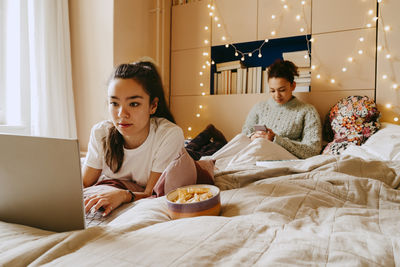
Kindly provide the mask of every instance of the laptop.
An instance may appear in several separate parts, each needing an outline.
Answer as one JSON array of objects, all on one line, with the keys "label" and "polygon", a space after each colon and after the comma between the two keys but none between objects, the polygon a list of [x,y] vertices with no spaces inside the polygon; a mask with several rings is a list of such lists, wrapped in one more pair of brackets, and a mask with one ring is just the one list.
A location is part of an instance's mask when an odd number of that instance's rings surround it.
[{"label": "laptop", "polygon": [[78,140],[74,139],[65,139],[12,135],[0,134],[0,221],[21,224],[57,232],[85,229],[85,214],[84,210],[80,158]]}]

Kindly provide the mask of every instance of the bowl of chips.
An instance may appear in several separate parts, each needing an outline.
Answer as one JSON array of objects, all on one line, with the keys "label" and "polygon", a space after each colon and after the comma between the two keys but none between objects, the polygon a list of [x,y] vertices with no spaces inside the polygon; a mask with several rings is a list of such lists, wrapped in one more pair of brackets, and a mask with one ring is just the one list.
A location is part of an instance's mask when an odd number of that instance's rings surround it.
[{"label": "bowl of chips", "polygon": [[205,184],[195,184],[197,185],[192,185],[181,187],[168,193],[166,196],[166,200],[169,214],[172,219],[184,218],[198,216],[219,216],[221,208],[220,197],[220,189],[216,186]]}]

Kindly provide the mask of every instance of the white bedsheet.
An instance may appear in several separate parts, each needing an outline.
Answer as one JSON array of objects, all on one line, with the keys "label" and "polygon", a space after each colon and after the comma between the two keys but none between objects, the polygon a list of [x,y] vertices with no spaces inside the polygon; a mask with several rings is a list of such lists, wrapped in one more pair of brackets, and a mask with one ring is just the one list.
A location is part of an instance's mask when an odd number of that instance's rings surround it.
[{"label": "white bedsheet", "polygon": [[400,266],[400,191],[396,189],[400,182],[400,161],[367,161],[353,157],[317,156],[294,164],[271,169],[241,164],[216,174],[216,184],[225,190],[221,192],[222,216],[208,216],[173,220],[169,219],[164,198],[139,201],[135,206],[124,206],[124,212],[104,227],[96,227],[74,232],[54,233],[23,226],[0,222],[0,266],[36,266],[45,264],[63,266],[264,266],[310,265],[321,266],[331,265],[340,266]]}]

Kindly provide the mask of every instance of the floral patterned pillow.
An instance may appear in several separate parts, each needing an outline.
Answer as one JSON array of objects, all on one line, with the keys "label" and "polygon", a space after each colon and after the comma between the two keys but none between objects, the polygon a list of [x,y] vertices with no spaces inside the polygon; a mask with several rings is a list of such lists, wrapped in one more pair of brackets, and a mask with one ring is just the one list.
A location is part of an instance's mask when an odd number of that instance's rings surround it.
[{"label": "floral patterned pillow", "polygon": [[331,154],[338,155],[347,148],[349,144],[359,145],[363,144],[366,140],[380,128],[380,121],[379,123],[380,114],[374,101],[369,99],[367,96],[350,96],[340,100],[336,105],[331,108],[328,117],[333,135],[333,141],[329,143],[324,149],[323,154]]}]

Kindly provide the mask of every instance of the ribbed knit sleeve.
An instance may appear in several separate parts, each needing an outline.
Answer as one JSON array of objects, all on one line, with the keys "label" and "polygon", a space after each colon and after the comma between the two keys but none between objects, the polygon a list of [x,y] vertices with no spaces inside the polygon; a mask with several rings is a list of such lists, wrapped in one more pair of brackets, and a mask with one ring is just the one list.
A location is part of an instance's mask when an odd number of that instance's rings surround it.
[{"label": "ribbed knit sleeve", "polygon": [[253,127],[253,126],[258,124],[259,122],[259,114],[262,109],[263,104],[264,103],[260,102],[253,106],[253,107],[250,111],[242,128],[242,133],[248,136],[252,134],[254,130]]},{"label": "ribbed knit sleeve", "polygon": [[321,152],[321,135],[322,131],[320,118],[318,113],[313,106],[309,105],[304,111],[304,125],[302,133],[301,140],[298,141],[277,135],[275,137],[274,142],[280,145],[293,154],[297,157],[302,159],[317,155]]}]

